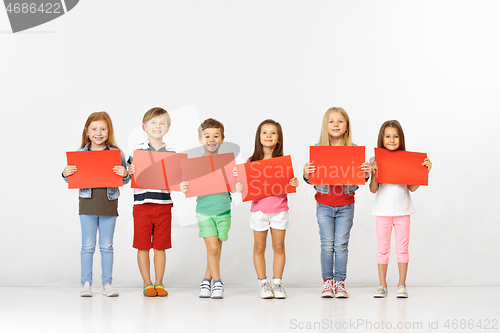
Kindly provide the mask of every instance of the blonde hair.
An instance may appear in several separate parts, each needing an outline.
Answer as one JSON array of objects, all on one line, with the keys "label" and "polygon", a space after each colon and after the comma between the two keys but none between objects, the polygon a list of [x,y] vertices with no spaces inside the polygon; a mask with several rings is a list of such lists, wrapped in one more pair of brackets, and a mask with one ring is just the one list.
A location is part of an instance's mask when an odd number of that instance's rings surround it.
[{"label": "blonde hair", "polygon": [[170,127],[171,123],[171,119],[167,111],[160,107],[154,107],[146,112],[143,118],[143,124],[144,124],[148,121],[158,116],[165,114],[167,118],[167,126]]},{"label": "blonde hair", "polygon": [[92,122],[97,121],[103,121],[106,123],[108,131],[108,138],[106,142],[107,145],[114,148],[118,148],[115,142],[114,136],[114,132],[112,122],[110,116],[106,112],[102,111],[103,112],[95,112],[89,115],[84,127],[82,135],[82,139],[81,148],[85,147],[89,144],[90,140],[87,134],[88,128]]},{"label": "blonde hair", "polygon": [[343,108],[339,107],[331,107],[324,114],[319,142],[321,146],[330,146],[330,139],[328,131],[328,123],[330,115],[334,112],[338,112],[346,120],[347,124],[346,131],[343,136],[342,141],[342,145],[347,146],[352,146],[352,142],[351,127],[349,117],[347,113]]}]

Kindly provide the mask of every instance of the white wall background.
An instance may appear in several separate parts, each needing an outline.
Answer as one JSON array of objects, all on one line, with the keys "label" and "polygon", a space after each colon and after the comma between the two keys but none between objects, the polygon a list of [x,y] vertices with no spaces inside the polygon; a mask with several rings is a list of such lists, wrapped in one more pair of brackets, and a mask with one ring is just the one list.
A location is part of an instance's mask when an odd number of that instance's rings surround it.
[{"label": "white wall background", "polygon": [[[128,135],[140,124],[144,112],[156,105],[171,111],[195,103],[201,120],[212,116],[226,125],[226,140],[241,145],[243,158],[251,155],[256,127],[266,117],[283,123],[286,155],[291,153],[297,175],[308,158],[308,147],[317,141],[323,114],[330,106],[343,106],[350,115],[356,144],[367,146],[367,159],[372,155],[380,125],[387,119],[398,119],[404,127],[408,150],[427,152],[433,163],[429,185],[412,194],[416,211],[412,218],[408,283],[412,285],[499,285],[500,263],[498,197],[499,140],[496,133],[499,123],[500,60],[498,1],[108,1],[86,0],[61,18],[23,33],[11,34],[6,13],[0,9],[0,92],[1,128],[0,285],[79,285],[80,233],[77,190],[69,190],[60,175],[65,163],[65,151],[77,150],[85,120],[91,112],[105,110],[112,116],[119,145],[127,152]],[[287,252],[286,285],[320,285],[320,249],[313,188],[301,181],[298,194],[290,195],[291,223],[286,239]],[[364,187],[356,193],[355,223],[351,235],[347,285],[377,286],[375,226],[371,212],[374,196]],[[250,203],[233,206],[233,222],[229,240],[223,248],[222,275],[226,285],[253,286],[256,278],[252,262],[253,235],[248,225]],[[166,286],[196,286],[205,272],[204,242],[197,237],[197,226],[172,229],[173,247],[167,254]],[[132,189],[123,187],[115,236],[114,284],[118,286],[141,286],[141,280],[132,243]],[[398,282],[394,255],[389,268],[389,284]],[[100,257],[96,252],[94,282],[100,284]]]}]

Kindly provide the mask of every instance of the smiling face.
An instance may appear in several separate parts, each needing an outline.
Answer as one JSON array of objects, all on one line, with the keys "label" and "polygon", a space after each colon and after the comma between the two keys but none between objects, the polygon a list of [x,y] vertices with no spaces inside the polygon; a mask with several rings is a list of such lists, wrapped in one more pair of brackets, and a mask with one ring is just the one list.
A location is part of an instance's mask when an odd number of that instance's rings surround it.
[{"label": "smiling face", "polygon": [[87,129],[87,135],[91,143],[90,150],[101,150],[105,148],[109,133],[108,132],[108,127],[106,121],[101,120],[91,122]]},{"label": "smiling face", "polygon": [[221,134],[221,130],[218,128],[207,128],[202,131],[202,135],[199,139],[200,144],[204,145],[205,151],[205,156],[212,154],[217,154],[220,147],[224,140]]},{"label": "smiling face", "polygon": [[347,124],[348,126],[346,119],[338,112],[331,112],[331,113],[328,119],[328,133],[330,137],[330,139],[337,139],[342,138],[347,129]]},{"label": "smiling face", "polygon": [[153,118],[149,120],[143,124],[143,129],[147,134],[149,141],[156,140],[162,140],[163,136],[167,133],[169,129],[167,115],[163,114]]},{"label": "smiling face", "polygon": [[260,142],[264,148],[267,148],[274,149],[278,143],[279,138],[277,126],[273,124],[265,124],[261,127],[260,136]]},{"label": "smiling face", "polygon": [[392,127],[387,127],[384,132],[383,143],[384,147],[389,150],[393,151],[398,149],[400,145],[400,137],[398,132],[396,128]]}]

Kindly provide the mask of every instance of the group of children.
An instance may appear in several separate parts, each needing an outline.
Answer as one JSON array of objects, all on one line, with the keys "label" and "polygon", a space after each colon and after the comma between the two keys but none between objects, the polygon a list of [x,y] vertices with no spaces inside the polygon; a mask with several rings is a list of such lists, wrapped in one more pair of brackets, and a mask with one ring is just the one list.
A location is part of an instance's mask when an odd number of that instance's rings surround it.
[{"label": "group of children", "polygon": [[[321,244],[321,266],[323,281],[322,297],[348,298],[345,284],[350,233],[353,224],[354,208],[354,195],[358,185],[315,185],[317,206],[316,212]],[[169,191],[148,189],[134,189],[134,234],[133,247],[137,249],[137,261],[143,281],[143,295],[149,297],[169,295],[163,285],[166,257],[165,250],[171,248],[171,214],[172,202]],[[376,193],[373,213],[376,217],[378,252],[377,260],[380,284],[373,297],[387,297],[386,277],[392,227],[395,231],[399,277],[397,297],[408,297],[406,286],[410,217],[413,209],[409,192],[418,189],[416,185],[379,184],[375,180],[375,173],[379,166],[373,158],[360,166],[365,174],[365,183],[371,178],[369,186],[372,193]],[[282,194],[251,201],[250,225],[254,234],[253,260],[260,288],[260,298],[286,298],[287,294],[281,282],[285,264],[285,249],[284,240],[289,221],[287,194]],[[108,188],[79,189],[79,210],[82,232],[81,271],[82,297],[92,297],[92,265],[98,229],[102,272],[103,296],[118,296],[118,292],[112,287],[113,237],[117,214],[118,187]],[[199,237],[204,238],[207,254],[207,265],[205,275],[199,286],[199,298],[223,299],[224,287],[220,274],[221,243],[227,240],[231,222],[231,191],[197,197],[196,213],[199,229]],[[80,150],[89,151],[117,149],[111,120],[107,112],[96,112],[89,116],[84,127]],[[320,138],[318,146],[352,146],[351,127],[348,115],[343,108],[328,108],[323,118]],[[164,144],[163,138],[169,131],[171,123],[170,117],[164,109],[158,107],[148,110],[144,116],[142,127],[149,139],[133,150],[175,152]],[[283,156],[283,136],[281,124],[269,119],[260,124],[256,132],[254,153],[247,161],[257,161]],[[224,140],[224,125],[216,120],[209,117],[199,127],[199,143],[204,146],[205,156],[217,154]],[[379,132],[378,147],[390,150],[405,150],[404,135],[400,124],[395,119],[384,123]],[[114,173],[123,177],[123,184],[127,184],[136,169],[131,155],[127,162],[121,152],[121,164],[113,168]],[[268,280],[266,272],[265,254],[268,230],[271,234],[273,253],[273,280]],[[307,162],[303,169],[303,179],[308,183],[316,168],[313,163]],[[66,180],[77,171],[77,166],[67,165],[61,175]],[[150,275],[150,248],[155,252],[153,256],[155,277],[153,282]],[[427,157],[421,164],[430,171],[432,164]],[[180,186],[182,192],[186,192],[190,182],[183,181]],[[299,185],[298,179],[294,177],[288,182],[295,187]],[[238,182],[235,190],[241,192],[244,186]]]}]

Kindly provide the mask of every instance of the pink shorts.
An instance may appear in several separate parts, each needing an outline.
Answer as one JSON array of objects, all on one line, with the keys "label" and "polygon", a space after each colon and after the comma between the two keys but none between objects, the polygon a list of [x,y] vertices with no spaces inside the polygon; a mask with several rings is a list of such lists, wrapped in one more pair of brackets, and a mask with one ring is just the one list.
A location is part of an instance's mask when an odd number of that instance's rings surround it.
[{"label": "pink shorts", "polygon": [[408,250],[410,226],[410,215],[406,215],[402,216],[376,216],[376,229],[378,249],[377,260],[378,264],[389,264],[390,246],[392,229],[394,226],[395,233],[397,262],[404,263],[409,263],[409,254]]}]

